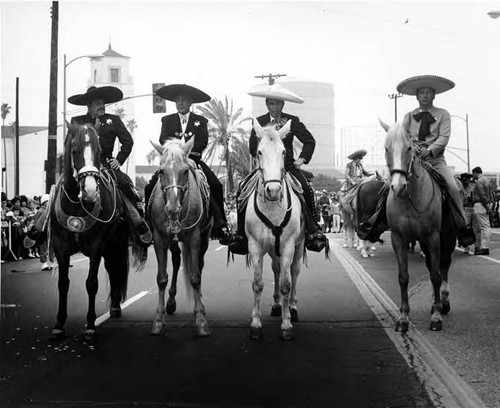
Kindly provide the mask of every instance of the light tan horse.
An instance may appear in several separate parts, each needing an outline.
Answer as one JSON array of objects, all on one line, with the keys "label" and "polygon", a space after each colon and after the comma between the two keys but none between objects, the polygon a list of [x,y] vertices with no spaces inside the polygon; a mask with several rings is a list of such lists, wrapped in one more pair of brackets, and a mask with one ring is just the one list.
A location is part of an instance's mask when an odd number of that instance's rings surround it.
[{"label": "light tan horse", "polygon": [[273,315],[281,310],[281,339],[290,340],[294,338],[292,320],[298,320],[296,291],[301,259],[304,253],[305,228],[303,219],[300,199],[293,189],[291,176],[287,174],[284,168],[285,148],[281,139],[290,131],[290,121],[278,131],[273,127],[261,127],[257,120],[254,120],[254,129],[260,139],[258,149],[259,171],[259,181],[255,190],[250,195],[246,211],[245,230],[248,238],[249,264],[253,266],[254,276],[253,288],[254,296],[254,303],[250,328],[250,336],[253,340],[262,338],[262,325],[260,304],[264,283],[262,276],[263,270],[263,258],[267,253],[271,258],[275,281]]},{"label": "light tan horse", "polygon": [[188,143],[178,140],[167,141],[163,146],[152,143],[161,155],[161,160],[158,181],[153,190],[150,202],[150,210],[155,253],[157,258],[158,268],[157,280],[159,292],[159,296],[157,309],[151,332],[152,335],[159,335],[165,332],[165,292],[168,282],[167,265],[168,251],[174,245],[178,243],[181,248],[183,272],[188,293],[190,299],[194,294],[194,312],[196,320],[196,334],[201,337],[208,336],[210,332],[208,324],[205,318],[205,308],[201,299],[201,290],[202,272],[204,265],[204,256],[209,245],[209,236],[212,223],[212,218],[208,210],[208,186],[204,174],[199,170],[195,170],[194,162],[187,158],[194,141],[193,137]]},{"label": "light tan horse", "polygon": [[390,127],[382,122],[380,123],[387,133],[385,144],[386,158],[391,177],[386,211],[388,224],[391,231],[392,245],[397,258],[401,296],[400,316],[396,325],[396,331],[406,332],[409,326],[408,271],[408,249],[411,241],[418,240],[423,251],[433,288],[433,303],[431,309],[430,330],[442,330],[442,314],[446,314],[450,311],[448,274],[456,240],[456,231],[449,212],[443,212],[442,192],[426,166],[416,155],[412,140],[403,127],[397,123]]}]

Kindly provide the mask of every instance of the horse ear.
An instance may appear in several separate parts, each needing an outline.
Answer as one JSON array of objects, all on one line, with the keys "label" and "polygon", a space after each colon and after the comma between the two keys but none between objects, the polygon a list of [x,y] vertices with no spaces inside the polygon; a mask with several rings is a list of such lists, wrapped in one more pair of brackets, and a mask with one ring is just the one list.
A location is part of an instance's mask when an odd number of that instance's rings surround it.
[{"label": "horse ear", "polygon": [[278,132],[281,139],[282,139],[290,132],[291,124],[291,120],[289,119],[286,123]]},{"label": "horse ear", "polygon": [[187,156],[190,152],[193,147],[194,143],[194,137],[191,137],[188,142],[184,143],[184,144],[182,147],[182,149],[186,155]]},{"label": "horse ear", "polygon": [[165,149],[163,146],[158,143],[154,142],[150,140],[150,142],[153,146],[159,153],[161,155],[162,155]]},{"label": "horse ear", "polygon": [[383,129],[384,129],[387,133],[389,129],[389,125],[388,125],[379,118],[379,122]]},{"label": "horse ear", "polygon": [[263,131],[262,127],[258,121],[258,120],[254,118],[253,121],[253,127],[256,133],[260,136],[261,135]]}]

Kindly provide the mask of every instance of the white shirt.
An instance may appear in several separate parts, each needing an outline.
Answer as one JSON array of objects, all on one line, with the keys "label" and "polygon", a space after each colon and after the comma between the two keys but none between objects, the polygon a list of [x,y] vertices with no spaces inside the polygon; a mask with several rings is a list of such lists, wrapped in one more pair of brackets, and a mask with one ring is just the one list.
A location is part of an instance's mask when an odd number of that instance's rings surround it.
[{"label": "white shirt", "polygon": [[[184,115],[183,115],[179,113],[179,118],[181,123],[182,133],[185,133],[188,121],[189,121],[189,118],[190,112],[188,112]],[[183,122],[185,118],[185,123],[183,123]]]}]

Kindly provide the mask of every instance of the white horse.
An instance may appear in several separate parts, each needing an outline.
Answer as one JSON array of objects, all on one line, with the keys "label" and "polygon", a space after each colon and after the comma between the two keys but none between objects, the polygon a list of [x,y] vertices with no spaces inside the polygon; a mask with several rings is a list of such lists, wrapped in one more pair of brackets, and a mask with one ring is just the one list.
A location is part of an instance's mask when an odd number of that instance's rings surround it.
[{"label": "white horse", "polygon": [[272,267],[275,279],[273,315],[282,315],[281,336],[282,340],[292,340],[294,337],[292,321],[298,320],[296,292],[297,277],[300,271],[300,262],[304,253],[305,228],[300,199],[292,188],[293,181],[284,168],[285,148],[281,139],[289,132],[291,123],[289,120],[279,131],[272,127],[261,127],[257,120],[254,120],[254,128],[260,140],[258,148],[259,174],[258,184],[249,197],[246,211],[245,228],[249,248],[248,263],[253,266],[254,276],[253,288],[254,296],[254,303],[250,328],[250,336],[253,340],[262,338],[262,325],[260,303],[264,284],[262,276],[264,255],[268,253],[272,260]]}]

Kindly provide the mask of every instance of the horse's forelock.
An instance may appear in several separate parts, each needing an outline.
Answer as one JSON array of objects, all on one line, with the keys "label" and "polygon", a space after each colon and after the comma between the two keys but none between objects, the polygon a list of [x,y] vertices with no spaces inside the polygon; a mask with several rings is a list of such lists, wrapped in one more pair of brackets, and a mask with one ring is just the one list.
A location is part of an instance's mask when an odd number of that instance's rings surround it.
[{"label": "horse's forelock", "polygon": [[164,144],[164,150],[162,155],[161,162],[164,163],[168,162],[169,163],[173,162],[175,164],[180,164],[185,163],[186,159],[184,152],[182,148],[183,144],[180,140],[171,140]]}]

